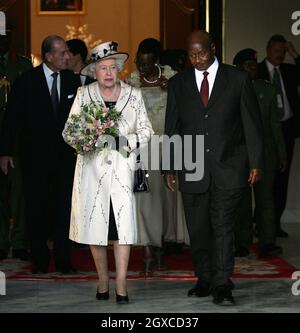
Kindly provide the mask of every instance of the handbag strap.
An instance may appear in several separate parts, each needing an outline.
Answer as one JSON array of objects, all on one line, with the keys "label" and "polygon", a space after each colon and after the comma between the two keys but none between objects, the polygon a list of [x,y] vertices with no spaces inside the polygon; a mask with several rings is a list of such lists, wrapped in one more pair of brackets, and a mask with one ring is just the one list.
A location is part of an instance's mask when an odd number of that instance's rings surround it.
[{"label": "handbag strap", "polygon": [[[136,144],[136,148],[138,151],[140,147],[140,143],[138,138],[138,134],[136,133],[137,142]],[[136,160],[137,163],[140,163],[141,161],[140,153],[138,153]]]}]

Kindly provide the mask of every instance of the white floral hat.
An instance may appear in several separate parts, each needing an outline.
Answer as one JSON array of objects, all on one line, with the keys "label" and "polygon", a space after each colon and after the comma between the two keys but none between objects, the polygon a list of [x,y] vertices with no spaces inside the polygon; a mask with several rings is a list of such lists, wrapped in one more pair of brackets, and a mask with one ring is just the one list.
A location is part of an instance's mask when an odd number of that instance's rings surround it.
[{"label": "white floral hat", "polygon": [[109,42],[102,43],[100,44],[90,51],[90,55],[91,63],[90,63],[81,70],[81,74],[86,76],[95,77],[95,64],[99,61],[106,59],[111,59],[111,58],[115,59],[119,64],[121,61],[122,65],[129,57],[128,53],[120,52],[117,51],[118,43],[113,41],[109,41]]}]

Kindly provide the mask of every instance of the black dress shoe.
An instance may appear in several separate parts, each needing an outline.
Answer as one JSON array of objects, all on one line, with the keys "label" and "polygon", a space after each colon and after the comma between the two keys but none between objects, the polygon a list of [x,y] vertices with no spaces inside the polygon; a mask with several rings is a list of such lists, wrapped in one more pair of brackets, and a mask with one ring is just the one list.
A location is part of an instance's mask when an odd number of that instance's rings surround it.
[{"label": "black dress shoe", "polygon": [[126,296],[120,295],[116,293],[116,302],[119,304],[127,304],[129,303],[129,299],[128,294]]},{"label": "black dress shoe", "polygon": [[214,289],[213,294],[213,303],[217,305],[235,305],[236,303],[234,298],[232,294],[232,287],[229,285],[222,285],[224,286],[219,286]]},{"label": "black dress shoe", "polygon": [[276,236],[280,238],[287,238],[289,237],[288,233],[283,230],[284,229],[279,228],[276,233]]},{"label": "black dress shoe", "polygon": [[238,247],[235,252],[235,257],[245,257],[249,256],[250,253],[248,249],[244,247]]},{"label": "black dress shoe", "polygon": [[267,244],[259,248],[259,257],[265,259],[270,259],[277,256],[282,254],[283,252],[282,248],[281,247],[274,244]]},{"label": "black dress shoe", "polygon": [[7,259],[8,255],[8,251],[1,249],[0,250],[0,260],[4,260]]},{"label": "black dress shoe", "polygon": [[188,291],[188,297],[192,296],[201,297],[206,297],[210,295],[211,293],[210,285],[207,281],[203,281],[199,279],[194,287]]},{"label": "black dress shoe", "polygon": [[23,249],[13,249],[12,253],[12,257],[16,259],[19,259],[23,261],[27,261],[29,258],[29,254],[27,250]]},{"label": "black dress shoe", "polygon": [[98,292],[98,288],[97,287],[96,298],[98,300],[108,300],[109,298],[109,291],[101,293]]}]

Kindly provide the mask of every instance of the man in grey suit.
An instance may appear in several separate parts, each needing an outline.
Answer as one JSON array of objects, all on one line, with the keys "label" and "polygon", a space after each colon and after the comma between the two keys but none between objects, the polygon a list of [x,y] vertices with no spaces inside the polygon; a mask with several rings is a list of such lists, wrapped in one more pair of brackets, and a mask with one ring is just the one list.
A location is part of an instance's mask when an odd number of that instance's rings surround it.
[{"label": "man in grey suit", "polygon": [[[194,161],[199,148],[194,144],[198,135],[204,136],[204,177],[198,181],[189,181],[187,177],[190,171],[184,168],[178,171],[179,187],[183,195],[183,201],[191,245],[193,263],[198,280],[196,286],[189,291],[188,296],[195,295],[199,297],[204,297],[212,294],[214,303],[220,305],[228,303],[236,304],[232,294],[233,284],[230,278],[234,269],[234,224],[237,210],[244,188],[255,183],[261,178],[262,158],[262,144],[261,123],[258,103],[248,74],[228,65],[220,64],[215,56],[215,45],[210,34],[204,31],[194,31],[188,39],[188,54],[193,67],[177,75],[169,81],[168,101],[166,115],[165,134],[170,137],[178,134],[184,141],[186,136],[192,137],[193,143],[191,148]],[[176,183],[174,166],[172,164],[170,170],[163,170],[167,186],[174,192]],[[175,159],[171,151],[171,161]]]}]

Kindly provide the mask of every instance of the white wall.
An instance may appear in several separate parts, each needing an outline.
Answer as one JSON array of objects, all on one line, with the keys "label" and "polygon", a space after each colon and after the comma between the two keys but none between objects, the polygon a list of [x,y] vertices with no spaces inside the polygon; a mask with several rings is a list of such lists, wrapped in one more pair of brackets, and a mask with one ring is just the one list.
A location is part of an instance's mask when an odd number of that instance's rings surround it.
[{"label": "white wall", "polygon": [[[283,35],[295,45],[297,51],[300,53],[300,36],[294,36],[291,30],[292,24],[296,22],[291,19],[293,12],[300,11],[300,0],[253,0],[249,1],[241,0],[225,0],[225,23],[224,58],[225,62],[231,64],[234,56],[241,49],[250,47],[257,50],[259,61],[263,60],[265,56],[266,44],[269,38],[274,34],[279,33]],[[283,222],[300,222],[300,140],[298,139],[296,145],[295,153],[291,173],[289,188],[288,203],[283,218]],[[293,62],[293,60],[287,55],[286,62]]]},{"label": "white wall", "polygon": [[38,56],[40,55],[40,46],[43,39],[50,34],[58,34],[65,38],[68,33],[66,25],[71,25],[78,29],[81,25],[88,24],[88,33],[95,35],[93,41],[98,40],[106,41],[113,40],[118,42],[120,51],[128,52],[130,56],[129,60],[126,64],[126,68],[130,73],[135,67],[134,60],[137,47],[140,41],[149,37],[159,38],[160,25],[159,21],[160,19],[159,12],[160,4],[159,0],[111,0],[107,1],[103,0],[86,0],[86,15],[38,15],[37,0],[32,1],[31,12],[31,43],[32,53]]},{"label": "white wall", "polygon": [[[291,18],[293,12],[300,11],[300,0],[253,0],[249,1],[241,0],[225,0],[225,38],[224,42],[225,50],[225,62],[231,64],[234,56],[239,50],[249,47],[256,49],[260,60],[264,60],[267,40],[273,35],[277,33],[283,34],[286,38],[291,41],[300,52],[300,36],[294,36],[291,31],[291,27],[294,22]],[[287,57],[288,62],[292,61],[291,57]]]}]

